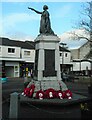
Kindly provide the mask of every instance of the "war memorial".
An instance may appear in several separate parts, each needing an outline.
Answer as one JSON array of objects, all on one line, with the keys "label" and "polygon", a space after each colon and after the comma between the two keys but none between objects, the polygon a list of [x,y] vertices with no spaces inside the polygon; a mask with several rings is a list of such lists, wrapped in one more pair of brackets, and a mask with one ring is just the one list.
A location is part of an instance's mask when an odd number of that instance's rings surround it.
[{"label": "war memorial", "polygon": [[[38,14],[41,14],[40,27],[39,31],[40,33],[35,40],[35,58],[34,73],[34,77],[32,82],[30,82],[30,86],[31,85],[33,81],[35,86],[34,90],[34,94],[35,93],[39,91],[39,95],[41,95],[41,91],[48,91],[48,95],[49,94],[54,97],[54,90],[58,91],[62,89],[62,91],[64,91],[68,90],[67,86],[65,84],[61,79],[60,65],[59,56],[59,43],[60,39],[59,38],[53,31],[51,27],[50,18],[49,12],[47,11],[49,6],[45,5],[43,7],[43,12],[40,12],[32,8],[27,7]],[[43,94],[42,94],[43,97],[45,95]]]},{"label": "war memorial", "polygon": [[[18,113],[17,108],[16,106],[15,108],[16,108],[15,112],[13,112],[11,112],[13,107],[13,111],[14,111],[14,109],[13,105],[15,106],[15,104],[17,105],[18,99],[18,97],[15,97],[20,95],[20,102],[29,102],[32,104],[53,105],[57,105],[61,106],[66,105],[77,103],[85,102],[88,98],[85,96],[73,93],[72,91],[68,89],[67,85],[62,81],[61,76],[59,58],[59,43],[60,39],[59,38],[54,32],[51,27],[50,18],[50,16],[48,10],[48,6],[46,5],[43,6],[43,11],[41,12],[38,11],[33,8],[28,7],[28,9],[29,9],[41,15],[40,26],[39,32],[40,34],[36,37],[35,42],[35,56],[34,73],[33,78],[26,88],[24,89],[23,93],[19,94],[14,93],[11,95],[10,108],[10,118],[14,118],[14,114],[16,118]],[[16,99],[17,102],[16,103],[14,103],[13,99]],[[16,116],[15,114],[16,112]]]}]

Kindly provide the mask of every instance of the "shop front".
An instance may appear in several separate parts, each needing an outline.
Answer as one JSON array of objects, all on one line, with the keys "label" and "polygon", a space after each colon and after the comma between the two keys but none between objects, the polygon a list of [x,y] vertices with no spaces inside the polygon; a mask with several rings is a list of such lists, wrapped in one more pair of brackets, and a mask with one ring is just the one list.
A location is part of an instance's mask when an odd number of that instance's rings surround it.
[{"label": "shop front", "polygon": [[20,77],[31,77],[33,73],[33,69],[34,63],[29,63],[21,62],[20,65]]}]

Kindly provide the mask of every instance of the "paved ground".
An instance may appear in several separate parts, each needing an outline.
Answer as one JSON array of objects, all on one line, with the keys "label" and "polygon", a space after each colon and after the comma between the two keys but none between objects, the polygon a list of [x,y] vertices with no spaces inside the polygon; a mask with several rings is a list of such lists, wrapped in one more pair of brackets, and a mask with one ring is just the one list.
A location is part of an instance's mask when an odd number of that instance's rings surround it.
[{"label": "paved ground", "polygon": [[[75,119],[73,118],[79,118],[77,119],[84,117],[81,114],[80,106],[79,104],[68,106],[61,107],[59,106],[41,105],[34,105],[27,102],[24,105],[24,103],[22,104],[21,102],[20,109],[19,118],[26,118],[24,119],[29,118],[71,118]],[[2,112],[4,120],[7,120],[9,117],[9,108],[10,94],[13,92],[22,92],[24,87],[23,80],[23,78],[13,78],[12,80],[12,78],[8,80],[8,82],[3,84],[2,87],[2,95],[3,93],[2,98],[3,98],[2,105]],[[72,92],[77,93],[88,96],[88,86],[87,84],[83,84],[68,82],[66,82],[66,83],[68,87]],[[87,112],[86,114],[88,114]],[[88,118],[88,115],[87,116]]]}]

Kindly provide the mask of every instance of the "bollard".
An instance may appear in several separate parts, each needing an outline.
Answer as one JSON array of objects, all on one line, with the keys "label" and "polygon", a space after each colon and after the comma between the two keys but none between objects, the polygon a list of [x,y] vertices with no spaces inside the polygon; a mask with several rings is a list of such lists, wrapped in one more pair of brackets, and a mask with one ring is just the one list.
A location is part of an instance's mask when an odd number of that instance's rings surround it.
[{"label": "bollard", "polygon": [[10,105],[9,114],[9,118],[18,118],[19,110],[19,105],[20,107],[19,100],[19,93],[15,92],[11,94],[10,97]]}]

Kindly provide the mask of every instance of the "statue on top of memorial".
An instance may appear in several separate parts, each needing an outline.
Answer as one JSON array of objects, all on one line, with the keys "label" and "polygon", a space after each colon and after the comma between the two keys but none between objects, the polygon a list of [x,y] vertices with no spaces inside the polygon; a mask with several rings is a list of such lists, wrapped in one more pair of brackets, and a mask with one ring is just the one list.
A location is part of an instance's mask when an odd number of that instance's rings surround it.
[{"label": "statue on top of memorial", "polygon": [[39,29],[40,34],[44,34],[49,35],[50,34],[51,35],[55,35],[52,29],[51,28],[50,17],[48,16],[50,16],[48,11],[46,10],[48,10],[48,6],[46,5],[43,6],[43,11],[41,12],[38,11],[33,8],[29,7],[28,8],[28,9],[32,9],[31,10],[36,12],[37,14],[41,14],[40,27],[40,31]]}]

